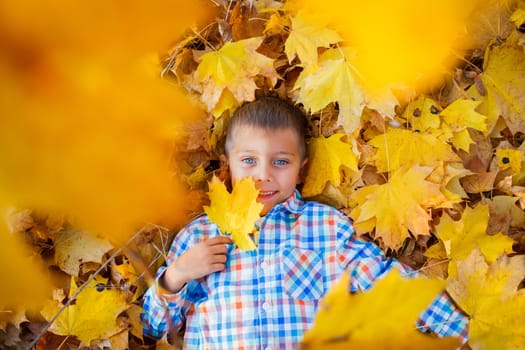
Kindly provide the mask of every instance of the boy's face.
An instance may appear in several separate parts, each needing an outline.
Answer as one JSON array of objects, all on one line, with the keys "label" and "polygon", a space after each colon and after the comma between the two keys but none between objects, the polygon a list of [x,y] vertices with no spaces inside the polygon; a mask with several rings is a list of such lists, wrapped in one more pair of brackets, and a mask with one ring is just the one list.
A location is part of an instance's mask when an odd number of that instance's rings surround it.
[{"label": "boy's face", "polygon": [[301,158],[299,143],[299,138],[296,132],[290,128],[286,128],[268,131],[264,129],[250,126],[240,126],[233,134],[232,145],[227,159],[233,184],[240,179],[247,177],[252,177],[259,192],[258,202],[264,204],[262,215],[266,214],[273,206],[286,200],[294,191],[296,186],[300,181],[301,170],[307,161]]}]

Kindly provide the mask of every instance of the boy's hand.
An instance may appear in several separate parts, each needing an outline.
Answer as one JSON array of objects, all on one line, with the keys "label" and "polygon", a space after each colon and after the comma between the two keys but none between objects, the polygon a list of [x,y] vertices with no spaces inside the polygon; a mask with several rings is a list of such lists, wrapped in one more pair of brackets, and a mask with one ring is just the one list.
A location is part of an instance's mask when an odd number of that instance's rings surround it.
[{"label": "boy's hand", "polygon": [[234,242],[228,237],[222,236],[218,236],[203,240],[183,254],[168,267],[160,282],[162,287],[173,293],[178,291],[189,281],[211,274],[211,273],[224,270],[227,259],[228,249],[228,245]]}]

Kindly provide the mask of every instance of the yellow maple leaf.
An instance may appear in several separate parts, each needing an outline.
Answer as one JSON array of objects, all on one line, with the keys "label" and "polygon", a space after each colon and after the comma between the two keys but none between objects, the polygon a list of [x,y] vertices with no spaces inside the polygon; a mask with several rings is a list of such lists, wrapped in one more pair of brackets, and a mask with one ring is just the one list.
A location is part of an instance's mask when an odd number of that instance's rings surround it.
[{"label": "yellow maple leaf", "polygon": [[217,225],[222,233],[231,235],[234,242],[240,249],[245,251],[257,249],[255,244],[249,235],[253,230],[255,222],[260,216],[259,215],[264,205],[257,202],[258,191],[252,179],[248,178],[241,179],[235,183],[232,193],[228,193],[226,187],[218,178],[214,177],[210,185],[209,196],[211,202],[209,206],[205,206],[204,210],[209,217],[211,221]]},{"label": "yellow maple leaf", "polygon": [[505,149],[501,148],[496,150],[496,155],[498,166],[502,170],[511,168],[512,174],[516,174],[520,173],[521,169],[521,165],[523,157],[523,153],[519,150],[513,149]]},{"label": "yellow maple leaf", "polygon": [[117,264],[114,260],[111,264],[111,277],[112,281],[118,284],[124,290],[128,291],[127,300],[131,302],[135,301],[146,291],[147,287],[147,283],[143,283],[143,280],[140,272],[136,269],[134,265],[129,262],[129,260],[124,258],[122,264]]},{"label": "yellow maple leaf", "polygon": [[479,111],[488,117],[487,123],[489,131],[493,128],[500,116],[504,119],[507,126],[513,134],[525,130],[525,79],[516,79],[516,72],[521,72],[525,71],[525,53],[520,42],[519,32],[516,31],[511,33],[503,44],[498,44],[494,43],[487,46],[485,54],[483,72],[480,76],[486,91],[484,95],[480,95],[474,84],[468,91],[471,96],[482,101]]},{"label": "yellow maple leaf", "polygon": [[[56,334],[66,336],[75,336],[84,344],[88,344],[95,339],[106,339],[122,330],[117,324],[116,319],[118,315],[126,309],[128,305],[125,299],[125,294],[116,288],[100,288],[101,285],[107,285],[106,280],[97,276],[80,293],[77,297],[75,302],[67,307],[61,313],[51,326],[50,331]],[[49,322],[64,305],[55,301],[49,301],[41,312]],[[69,299],[77,292],[78,288],[73,277],[71,277]]]},{"label": "yellow maple leaf", "polygon": [[439,181],[445,185],[445,191],[449,192],[451,197],[455,196],[459,196],[461,198],[465,198],[469,197],[461,185],[460,180],[462,177],[473,174],[470,170],[466,169],[462,163],[459,162],[455,163],[449,163],[443,168],[444,172],[444,177]]},{"label": "yellow maple leaf", "polygon": [[479,248],[488,262],[493,263],[502,253],[513,253],[512,247],[514,240],[507,236],[500,233],[493,235],[487,235],[486,231],[489,219],[489,209],[488,205],[479,204],[474,208],[467,207],[459,221],[453,221],[446,213],[442,216],[440,222],[436,227],[436,233],[441,242],[443,242],[448,258],[452,260],[449,266],[449,276],[455,276],[457,263],[467,257],[473,249]]},{"label": "yellow maple leaf", "polygon": [[292,18],[292,28],[285,44],[285,52],[290,63],[297,55],[303,66],[305,66],[317,63],[318,55],[317,51],[318,47],[327,47],[342,40],[340,36],[333,30],[316,24],[311,15],[303,11],[299,11],[296,16]]},{"label": "yellow maple leaf", "polygon": [[279,10],[283,5],[281,2],[273,0],[256,0],[252,2],[255,7],[256,8],[258,13],[273,12],[275,12]]},{"label": "yellow maple leaf", "polygon": [[203,165],[199,165],[193,172],[188,175],[183,176],[185,179],[187,184],[189,185],[190,189],[196,188],[207,180],[207,176],[206,171]]},{"label": "yellow maple leaf", "polygon": [[224,89],[217,103],[211,111],[211,112],[216,118],[220,117],[223,113],[227,111],[231,113],[240,106],[240,103],[235,97],[229,89]]},{"label": "yellow maple leaf", "polygon": [[453,131],[463,130],[466,126],[480,131],[485,131],[487,130],[485,121],[487,117],[475,111],[475,109],[479,106],[481,102],[477,101],[460,99],[456,99],[440,113],[444,121],[452,127]]},{"label": "yellow maple leaf", "polygon": [[472,349],[525,349],[525,290],[517,288],[525,276],[525,255],[509,257],[503,255],[491,264],[487,264],[486,259],[477,247],[465,260],[458,262],[457,266],[458,272],[456,278],[448,280],[447,290],[458,305],[470,316],[469,335],[469,344]]},{"label": "yellow maple leaf", "polygon": [[430,131],[434,129],[439,129],[441,122],[439,115],[441,108],[438,103],[433,100],[421,94],[417,99],[413,101],[408,105],[403,113],[403,118],[407,120],[411,125],[414,131],[423,132]]},{"label": "yellow maple leaf", "polygon": [[462,149],[468,152],[470,145],[474,142],[468,132],[467,128],[475,129],[483,132],[487,130],[486,121],[487,117],[475,111],[475,110],[481,103],[481,101],[476,101],[460,99],[457,99],[444,109],[440,114],[443,119],[443,121],[449,125],[453,133],[451,141],[457,149]]},{"label": "yellow maple leaf", "polygon": [[391,88],[382,87],[380,88],[373,88],[375,89],[367,88],[366,91],[366,107],[369,109],[376,110],[381,116],[386,117],[394,117],[396,113],[395,108],[399,103],[398,99],[394,93]]},{"label": "yellow maple leaf", "polygon": [[373,157],[376,166],[379,172],[383,172],[394,171],[403,166],[409,166],[418,164],[425,166],[437,166],[444,162],[460,161],[460,159],[456,153],[454,153],[450,146],[431,134],[421,133],[416,133],[409,130],[394,128],[389,128],[385,134],[378,135],[371,139],[368,143],[377,148],[377,154]]},{"label": "yellow maple leaf", "polygon": [[[428,181],[435,183],[441,184],[441,190],[445,196],[449,201],[450,204],[454,203],[458,203],[462,201],[462,196],[458,193],[464,193],[465,197],[467,197],[467,194],[463,192],[456,192],[455,185],[456,180],[454,177],[459,175],[460,177],[462,172],[461,170],[462,163],[456,162],[458,163],[447,163],[446,165],[442,166],[435,167],[433,171],[427,178]],[[464,173],[468,173],[468,170],[463,169]],[[459,179],[457,179],[457,183],[459,184]]]},{"label": "yellow maple leaf", "polygon": [[517,8],[514,13],[511,15],[510,20],[511,21],[519,28],[525,21],[525,9],[523,8]]},{"label": "yellow maple leaf", "polygon": [[350,134],[360,127],[360,117],[365,104],[364,93],[356,71],[349,61],[351,54],[346,53],[342,54],[342,50],[329,49],[320,56],[318,66],[308,66],[302,71],[295,84],[294,89],[299,89],[298,102],[302,103],[306,109],[313,113],[318,112],[332,102],[337,102],[339,106],[339,124],[343,126],[346,132]]},{"label": "yellow maple leaf", "polygon": [[459,344],[459,340],[452,338],[439,339],[424,335],[418,332],[415,327],[417,318],[437,294],[444,289],[444,282],[436,279],[426,279],[422,277],[407,279],[402,278],[397,270],[393,270],[380,280],[368,291],[350,295],[348,291],[349,281],[349,275],[345,273],[324,299],[315,319],[313,327],[306,333],[300,349],[418,349],[455,349]]},{"label": "yellow maple leaf", "polygon": [[282,15],[278,12],[276,12],[271,15],[266,24],[263,33],[266,34],[273,35],[275,34],[288,35],[291,24],[291,18],[287,15]]},{"label": "yellow maple leaf", "polygon": [[337,103],[339,112],[338,117],[338,125],[342,126],[347,133],[351,134],[359,129],[361,115],[365,106],[378,112],[383,116],[393,117],[395,113],[395,108],[400,102],[389,87],[370,88],[364,82],[352,62],[356,55],[355,50],[348,47],[343,47],[336,49],[328,49],[320,56],[317,65],[306,65],[296,81],[293,90],[299,90],[298,99],[310,112],[315,113],[321,110],[331,103]]},{"label": "yellow maple leaf", "polygon": [[341,174],[340,167],[344,166],[354,171],[358,171],[357,162],[357,158],[352,149],[353,146],[340,140],[346,135],[342,134],[334,134],[327,138],[323,137],[313,138],[309,141],[308,147],[309,161],[309,170],[306,176],[302,192],[305,197],[311,197],[322,193],[327,181],[336,186],[341,185]]},{"label": "yellow maple leaf", "polygon": [[[200,89],[202,89],[201,101],[205,103],[209,111],[213,111],[222,95],[224,89],[228,89],[239,103],[246,101],[251,101],[255,98],[254,93],[257,87],[254,80],[257,75],[261,75],[269,78],[273,80],[277,79],[278,75],[273,66],[273,60],[261,54],[256,51],[263,39],[262,37],[255,37],[235,42],[228,42],[218,50],[204,54],[200,59],[200,63],[196,71],[196,75],[200,84]],[[219,108],[220,111],[225,108]]]},{"label": "yellow maple leaf", "polygon": [[365,233],[371,231],[375,226],[375,237],[380,238],[387,247],[394,249],[398,249],[409,235],[408,229],[414,236],[421,235],[429,235],[429,223],[431,217],[427,209],[432,206],[445,206],[448,200],[440,190],[440,185],[425,180],[433,168],[416,166],[408,168],[401,168],[392,173],[388,183],[381,185],[370,185],[357,190],[351,198],[358,204],[349,215],[354,221],[355,230],[359,233]]}]

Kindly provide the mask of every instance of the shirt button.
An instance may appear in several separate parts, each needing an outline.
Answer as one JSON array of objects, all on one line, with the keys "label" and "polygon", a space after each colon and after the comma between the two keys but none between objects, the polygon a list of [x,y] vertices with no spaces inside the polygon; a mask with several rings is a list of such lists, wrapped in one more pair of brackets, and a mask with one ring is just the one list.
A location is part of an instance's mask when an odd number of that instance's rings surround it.
[{"label": "shirt button", "polygon": [[268,268],[268,263],[266,261],[262,261],[261,263],[261,267],[264,271],[265,270]]},{"label": "shirt button", "polygon": [[269,311],[271,307],[270,303],[266,302],[265,301],[262,305],[262,307],[265,311]]}]

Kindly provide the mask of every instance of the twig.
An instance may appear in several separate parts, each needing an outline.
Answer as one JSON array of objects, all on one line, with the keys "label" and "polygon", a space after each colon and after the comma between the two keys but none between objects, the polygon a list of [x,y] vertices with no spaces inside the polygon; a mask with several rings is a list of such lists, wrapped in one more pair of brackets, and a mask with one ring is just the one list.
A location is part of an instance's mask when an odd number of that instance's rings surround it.
[{"label": "twig", "polygon": [[29,347],[30,349],[34,348],[43,335],[45,334],[54,322],[59,316],[78,296],[98,274],[117,256],[122,252],[123,248],[136,238],[142,231],[143,233],[144,228],[140,228],[131,238],[130,237],[123,247],[118,248],[87,280],[75,293],[74,295],[70,297],[66,303],[54,316],[42,330],[38,336],[32,342]]},{"label": "twig", "polygon": [[234,2],[234,0],[230,0],[228,4],[228,6],[226,10],[225,20],[228,21],[229,19],[231,9],[232,5]]},{"label": "twig", "polygon": [[423,266],[416,271],[420,272],[423,271],[427,269],[431,268],[435,266],[441,265],[451,261],[451,259],[447,258],[448,259],[443,259],[436,262],[435,263]]},{"label": "twig", "polygon": [[69,335],[65,337],[65,338],[61,343],[57,349],[58,350],[60,350],[62,347],[66,342],[69,338],[70,337]]},{"label": "twig", "polygon": [[463,317],[465,318],[458,318],[456,319],[439,322],[429,324],[425,324],[420,326],[414,327],[417,329],[430,328],[428,327],[434,326],[446,324],[459,322],[465,320],[463,319],[468,319],[468,317]]},{"label": "twig", "polygon": [[196,29],[192,29],[193,34],[201,40],[214,51],[218,51],[218,50],[215,46],[211,44],[201,32],[203,32],[208,29],[211,25],[215,23],[216,22],[213,22],[208,25],[201,30],[199,31],[194,30]]}]

